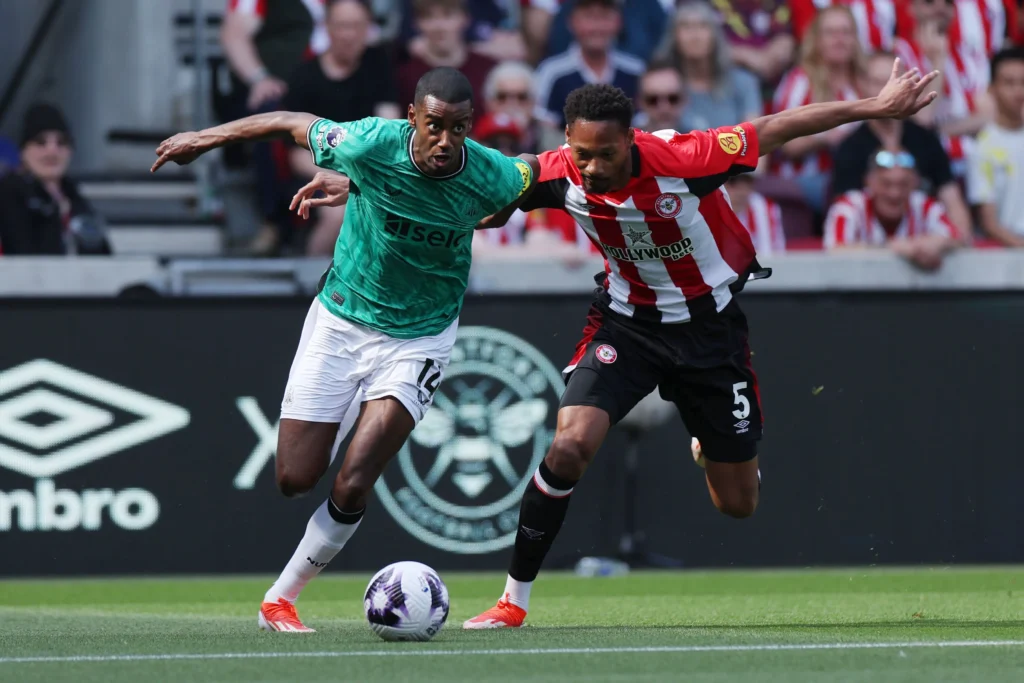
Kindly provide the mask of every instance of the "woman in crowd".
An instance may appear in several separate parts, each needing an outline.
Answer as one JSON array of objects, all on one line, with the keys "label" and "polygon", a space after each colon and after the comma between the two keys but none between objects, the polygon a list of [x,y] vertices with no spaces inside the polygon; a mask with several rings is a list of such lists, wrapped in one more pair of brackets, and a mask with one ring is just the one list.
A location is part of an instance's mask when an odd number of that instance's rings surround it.
[{"label": "woman in crowd", "polygon": [[[772,108],[774,113],[816,102],[857,100],[856,82],[863,69],[863,54],[858,40],[856,21],[847,6],[831,6],[819,12],[809,27],[801,44],[799,64],[786,74],[775,95]],[[818,213],[824,212],[832,151],[857,125],[847,125],[818,135],[798,138],[784,145],[779,151],[776,170],[784,177],[793,178],[799,182],[805,201]]]},{"label": "woman in crowd", "polygon": [[76,183],[66,176],[73,152],[73,141],[66,119],[60,110],[49,104],[36,104],[27,111],[21,137],[21,168],[0,178],[0,254],[16,255],[110,254],[111,249],[100,227],[99,220],[88,201],[79,193]]},{"label": "woman in crowd", "polygon": [[718,15],[707,3],[691,0],[682,4],[676,12],[672,29],[666,35],[667,45],[662,50],[662,58],[672,62],[682,75],[685,83],[685,107],[680,124],[681,132],[736,124],[763,115],[763,106],[758,78],[751,73],[733,64]]}]

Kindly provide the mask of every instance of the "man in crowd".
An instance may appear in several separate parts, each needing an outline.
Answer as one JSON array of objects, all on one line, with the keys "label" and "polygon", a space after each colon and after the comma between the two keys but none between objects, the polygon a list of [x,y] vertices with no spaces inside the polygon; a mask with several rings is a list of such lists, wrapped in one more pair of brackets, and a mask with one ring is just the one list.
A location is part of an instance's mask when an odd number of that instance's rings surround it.
[{"label": "man in crowd", "polygon": [[679,129],[685,103],[685,96],[682,77],[678,70],[668,62],[655,62],[650,64],[640,80],[638,97],[639,109],[636,123],[639,128],[648,132]]},{"label": "man in crowd", "polygon": [[871,159],[864,190],[854,190],[841,195],[830,208],[825,224],[825,248],[829,250],[875,248],[888,248],[921,269],[934,270],[939,268],[945,256],[961,244],[963,236],[948,218],[941,204],[916,188],[919,180],[913,156],[905,150],[880,150]]},{"label": "man in crowd", "polygon": [[[287,111],[309,111],[334,121],[353,121],[373,116],[389,119],[399,118],[400,112],[387,53],[381,48],[366,48],[373,16],[366,0],[329,0],[326,23],[329,40],[328,48],[323,54],[302,64],[289,79],[283,107]],[[306,250],[309,256],[323,256],[331,253],[344,217],[345,207],[320,207]],[[307,149],[294,145],[290,151],[291,168],[305,183],[319,171]]]},{"label": "man in crowd", "polygon": [[[922,181],[920,189],[939,200],[945,208],[947,214],[962,234],[970,234],[971,217],[959,185],[954,178],[948,157],[937,134],[911,120],[879,119],[864,122],[838,146],[835,152],[831,190],[834,196],[862,188],[872,155],[880,149],[902,148],[912,156]],[[869,58],[858,88],[863,97],[877,95],[886,84],[894,57],[891,53],[879,52]]]},{"label": "man in crowd", "polygon": [[617,0],[574,0],[569,18],[569,26],[576,41],[564,52],[551,57],[540,64],[536,74],[538,109],[538,116],[560,134],[566,123],[562,111],[569,93],[587,83],[605,83],[618,87],[631,97],[636,95],[638,80],[645,68],[643,61],[614,48],[615,39],[622,27],[623,18]]}]

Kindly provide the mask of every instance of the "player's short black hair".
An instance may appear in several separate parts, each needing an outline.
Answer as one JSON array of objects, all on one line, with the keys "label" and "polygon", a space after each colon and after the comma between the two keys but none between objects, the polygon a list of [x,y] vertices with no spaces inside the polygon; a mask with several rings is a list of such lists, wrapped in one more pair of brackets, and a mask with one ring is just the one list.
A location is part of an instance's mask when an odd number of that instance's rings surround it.
[{"label": "player's short black hair", "polygon": [[619,88],[606,84],[587,84],[571,92],[566,101],[563,111],[567,126],[578,120],[597,122],[598,121],[613,121],[619,123],[625,130],[631,127],[634,115],[633,101]]},{"label": "player's short black hair", "polygon": [[473,100],[473,89],[467,77],[457,69],[449,67],[439,67],[427,72],[418,81],[415,91],[414,104],[419,105],[427,96],[431,96],[443,102],[453,104]]},{"label": "player's short black hair", "polygon": [[999,50],[992,58],[990,64],[990,81],[994,83],[999,68],[1001,64],[1012,61],[1024,61],[1024,48],[1015,46]]}]

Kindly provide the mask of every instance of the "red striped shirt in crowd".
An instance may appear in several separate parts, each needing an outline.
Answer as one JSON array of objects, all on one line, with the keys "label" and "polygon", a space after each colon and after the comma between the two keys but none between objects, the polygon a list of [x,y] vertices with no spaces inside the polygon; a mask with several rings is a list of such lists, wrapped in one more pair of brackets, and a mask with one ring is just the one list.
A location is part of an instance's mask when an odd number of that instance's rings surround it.
[{"label": "red striped shirt in crowd", "polygon": [[[969,116],[976,111],[976,98],[982,94],[986,86],[976,81],[967,61],[958,49],[949,48],[945,65],[934,66],[916,43],[905,38],[898,38],[896,42],[896,53],[905,69],[918,68],[923,73],[927,73],[937,68],[941,71],[943,86],[942,98],[938,103],[937,121],[941,123],[945,121],[956,120]],[[964,171],[963,165],[973,146],[973,138],[966,136],[951,137],[942,135],[942,141],[956,174],[961,176]]]},{"label": "red striped shirt in crowd", "polygon": [[[810,104],[814,101],[811,82],[807,72],[799,66],[790,70],[784,77],[775,93],[772,105],[772,114]],[[824,149],[798,160],[783,159],[776,161],[774,170],[784,177],[790,178],[802,175],[813,176],[830,170],[832,166],[831,154]],[[834,94],[834,101],[855,101],[859,99],[859,95],[853,87],[846,87],[837,90]],[[856,127],[860,123],[854,123],[847,126]]]},{"label": "red striped shirt in crowd", "polygon": [[875,216],[870,195],[863,191],[855,190],[846,193],[837,198],[829,210],[824,227],[824,245],[826,249],[850,245],[884,246],[889,240],[930,235],[941,235],[959,239],[960,233],[953,223],[949,220],[941,203],[918,190],[911,193],[905,215],[897,228],[891,232],[887,231]]},{"label": "red striped shirt in crowd", "polygon": [[878,51],[892,51],[897,28],[899,9],[895,0],[792,0],[790,6],[793,13],[794,35],[798,41],[802,40],[803,34],[816,15],[818,11],[834,5],[841,5],[849,7],[856,21],[859,40],[866,53]]},{"label": "red striped shirt in crowd", "polygon": [[737,216],[741,222],[748,230],[757,253],[762,256],[785,251],[786,245],[781,210],[778,204],[756,192],[752,192],[749,196],[745,210],[736,212]]},{"label": "red striped shirt in crowd", "polygon": [[750,235],[730,207],[721,186],[730,176],[754,170],[759,159],[759,144],[752,123],[684,134],[669,130],[647,133],[635,129],[635,143],[632,149],[632,177],[623,189],[601,194],[587,193],[568,146],[540,154],[541,172],[538,186],[522,208],[565,208],[605,256],[604,286],[611,310],[625,316],[665,323],[685,322],[696,316],[720,312],[732,299],[732,289],[760,268]]}]

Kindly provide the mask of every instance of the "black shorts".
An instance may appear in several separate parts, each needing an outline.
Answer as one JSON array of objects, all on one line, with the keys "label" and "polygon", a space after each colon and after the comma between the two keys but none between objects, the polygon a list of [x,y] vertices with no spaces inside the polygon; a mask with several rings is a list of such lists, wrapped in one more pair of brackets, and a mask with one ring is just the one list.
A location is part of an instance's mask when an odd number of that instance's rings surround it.
[{"label": "black shorts", "polygon": [[675,404],[690,434],[699,439],[706,459],[723,462],[746,462],[756,457],[756,443],[762,436],[762,418],[757,379],[751,366],[746,319],[734,298],[719,314],[684,323],[670,324],[642,322],[616,313],[600,300],[592,306],[583,335],[572,361],[566,371],[567,386],[560,406],[593,406],[606,410],[614,425],[657,387],[662,398]]}]

